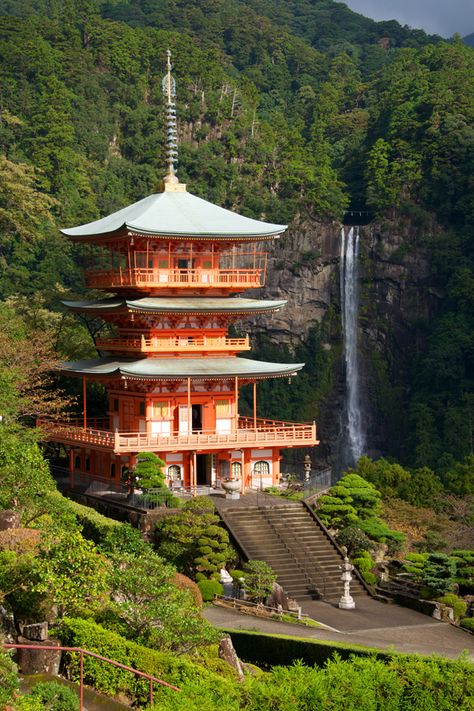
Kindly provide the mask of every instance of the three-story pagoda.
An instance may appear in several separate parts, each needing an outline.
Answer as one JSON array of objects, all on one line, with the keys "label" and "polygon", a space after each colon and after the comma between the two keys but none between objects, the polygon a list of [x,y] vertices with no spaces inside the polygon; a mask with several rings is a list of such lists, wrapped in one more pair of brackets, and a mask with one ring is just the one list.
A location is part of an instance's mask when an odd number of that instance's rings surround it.
[{"label": "three-story pagoda", "polygon": [[[161,190],[107,217],[81,226],[61,231],[74,241],[102,247],[109,255],[113,268],[87,270],[87,285],[110,294],[100,301],[65,302],[70,310],[104,319],[114,326],[115,336],[96,341],[102,357],[91,360],[64,363],[63,373],[82,377],[84,385],[84,419],[76,424],[48,424],[48,438],[69,448],[70,472],[119,480],[124,471],[132,469],[140,452],[154,451],[165,463],[168,482],[180,481],[184,486],[213,485],[224,479],[240,479],[242,492],[248,487],[276,485],[280,477],[280,449],[317,445],[315,425],[257,419],[257,382],[262,379],[294,376],[304,365],[260,362],[239,355],[250,350],[249,337],[229,337],[229,327],[239,320],[280,309],[286,302],[260,300],[237,294],[265,284],[267,248],[287,227],[250,219],[212,204],[189,193],[175,174],[176,151],[175,92],[168,54],[168,71],[163,83],[168,109],[168,172]],[[87,421],[85,399],[86,381],[99,380],[107,388],[108,412],[103,424]],[[253,384],[253,417],[238,416],[239,388],[248,383]]]}]

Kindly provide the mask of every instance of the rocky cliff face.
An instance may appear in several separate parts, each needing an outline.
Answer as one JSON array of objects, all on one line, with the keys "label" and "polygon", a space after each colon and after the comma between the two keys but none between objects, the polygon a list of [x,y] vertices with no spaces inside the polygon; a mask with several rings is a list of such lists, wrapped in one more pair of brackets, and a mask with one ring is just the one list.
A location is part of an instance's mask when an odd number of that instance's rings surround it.
[{"label": "rocky cliff face", "polygon": [[[382,223],[375,222],[361,228],[360,301],[359,317],[363,400],[367,427],[369,453],[395,452],[403,446],[404,430],[404,403],[409,392],[416,356],[424,348],[426,327],[436,311],[439,297],[430,276],[429,240],[436,231],[436,226],[431,224],[419,230],[412,223],[393,220]],[[276,343],[286,345],[292,350],[305,341],[312,326],[324,323],[322,347],[333,355],[330,391],[318,402],[313,403],[322,445],[318,449],[319,465],[337,460],[337,443],[340,430],[340,414],[344,405],[345,389],[341,350],[339,262],[341,224],[323,223],[299,218],[275,245],[270,255],[266,287],[259,292],[261,297],[287,300],[287,306],[272,317],[261,317],[249,327],[250,333],[263,332]]]}]

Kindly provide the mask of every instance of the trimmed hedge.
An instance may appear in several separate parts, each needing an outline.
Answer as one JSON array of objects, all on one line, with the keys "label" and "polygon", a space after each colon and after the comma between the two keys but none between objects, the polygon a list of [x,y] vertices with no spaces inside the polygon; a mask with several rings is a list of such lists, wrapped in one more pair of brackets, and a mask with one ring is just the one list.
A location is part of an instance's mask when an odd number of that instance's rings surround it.
[{"label": "trimmed hedge", "polygon": [[[204,682],[217,688],[225,695],[227,686],[230,681],[198,664],[193,662],[187,656],[174,657],[170,654],[151,649],[128,640],[90,620],[64,618],[57,632],[63,644],[82,648],[146,673],[179,687],[184,684]],[[134,704],[146,703],[149,691],[148,682],[139,678],[128,672],[90,657],[84,656],[84,682],[104,694],[114,696],[120,693],[128,696]],[[79,654],[64,654],[65,671],[70,679],[77,682],[79,678]]]},{"label": "trimmed hedge", "polygon": [[304,664],[311,666],[316,665],[321,666],[334,656],[335,651],[343,659],[348,659],[354,654],[364,656],[375,655],[379,658],[387,660],[394,656],[390,653],[365,647],[361,647],[333,642],[317,641],[281,635],[269,635],[257,632],[234,630],[225,630],[231,637],[238,656],[245,662],[252,663],[267,669],[277,665],[288,666],[301,659]]},{"label": "trimmed hedge", "polygon": [[204,602],[208,602],[213,600],[215,595],[224,595],[224,589],[222,585],[219,581],[215,580],[200,580],[197,584],[200,590]]},{"label": "trimmed hedge", "polygon": [[97,544],[101,543],[109,532],[124,524],[101,514],[94,509],[62,496],[59,492],[53,494],[61,497],[63,505],[74,515],[81,526],[84,537],[92,541]]},{"label": "trimmed hedge", "polygon": [[465,618],[461,619],[460,624],[461,627],[474,633],[474,618]]}]

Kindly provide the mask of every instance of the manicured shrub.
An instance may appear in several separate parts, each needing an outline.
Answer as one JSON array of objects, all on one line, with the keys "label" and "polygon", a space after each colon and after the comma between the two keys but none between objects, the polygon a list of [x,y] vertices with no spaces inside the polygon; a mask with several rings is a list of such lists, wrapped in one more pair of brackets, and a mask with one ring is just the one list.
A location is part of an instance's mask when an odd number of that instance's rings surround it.
[{"label": "manicured shrub", "polygon": [[474,632],[474,618],[462,618],[460,622],[460,626],[472,632]]},{"label": "manicured shrub", "polygon": [[456,581],[464,594],[474,594],[474,551],[470,550],[457,550],[452,552],[451,556],[454,560],[456,564]]},{"label": "manicured shrub", "polygon": [[456,566],[454,560],[447,555],[442,553],[430,553],[425,563],[422,574],[423,584],[432,591],[434,597],[448,593],[452,591],[455,581]]},{"label": "manicured shrub", "polygon": [[65,499],[67,503],[67,507],[75,516],[78,522],[82,527],[82,532],[85,538],[89,539],[97,544],[101,543],[108,534],[124,525],[118,521],[107,517],[101,514],[94,509],[71,500]]},{"label": "manicured shrub", "polygon": [[27,696],[41,703],[40,707],[45,711],[79,711],[79,699],[76,693],[71,689],[63,684],[54,681],[50,682],[42,682],[35,685]]},{"label": "manicured shrub", "polygon": [[200,580],[197,584],[201,593],[204,602],[208,602],[213,600],[215,595],[223,595],[224,589],[221,583],[215,580]]},{"label": "manicured shrub", "polygon": [[203,602],[203,598],[200,590],[197,584],[188,577],[184,575],[176,572],[171,580],[172,584],[179,588],[181,590],[188,590],[191,594],[193,598],[194,602],[197,607],[202,607]]},{"label": "manicured shrub", "polygon": [[265,561],[257,560],[250,560],[244,566],[244,581],[243,586],[246,593],[250,599],[256,602],[264,602],[273,590],[273,586],[276,581],[277,577],[273,570]]},{"label": "manicured shrub", "polygon": [[365,551],[369,551],[373,549],[374,545],[367,535],[358,526],[348,526],[337,533],[336,539],[339,545],[345,547],[350,557],[354,555],[360,556]]},{"label": "manicured shrub", "polygon": [[361,574],[364,581],[369,585],[375,585],[378,581],[378,579],[376,575],[369,571],[361,571]]},{"label": "manicured shrub", "polygon": [[404,534],[389,528],[381,519],[375,518],[366,518],[368,519],[359,521],[358,525],[370,538],[377,541],[386,543],[392,547],[392,549],[399,547],[405,542],[406,538]]},{"label": "manicured shrub", "polygon": [[371,556],[359,556],[351,561],[358,569],[362,573],[366,572],[371,571],[375,564],[375,563]]},{"label": "manicured shrub", "polygon": [[437,598],[438,602],[445,604],[453,608],[455,620],[458,620],[465,615],[467,608],[467,603],[461,598],[454,594],[447,594]]},{"label": "manicured shrub", "polygon": [[[61,623],[58,633],[64,645],[80,647],[139,670],[179,687],[189,683],[213,685],[218,693],[224,697],[229,690],[228,681],[192,660],[184,654],[179,656],[148,648],[120,636],[89,620],[65,618]],[[125,693],[134,703],[146,702],[149,690],[148,683],[135,677],[130,673],[92,658],[84,656],[84,682],[102,693],[112,696]],[[79,678],[79,655],[73,653],[64,655],[64,668],[70,679],[77,682]]]}]

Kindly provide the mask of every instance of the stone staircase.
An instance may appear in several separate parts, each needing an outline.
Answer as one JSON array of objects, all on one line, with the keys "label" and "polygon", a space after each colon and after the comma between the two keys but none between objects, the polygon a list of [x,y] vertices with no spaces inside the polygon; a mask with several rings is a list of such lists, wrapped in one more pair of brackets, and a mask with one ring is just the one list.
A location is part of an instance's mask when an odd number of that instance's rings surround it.
[{"label": "stone staircase", "polygon": [[[276,572],[278,582],[290,597],[298,599],[313,598],[336,602],[342,594],[341,567],[343,556],[320,522],[302,502],[287,502],[281,504],[258,506],[220,508],[219,513],[234,540],[246,559],[257,559],[266,561]],[[358,578],[354,576],[351,591],[351,595],[364,595],[368,593]]]}]

